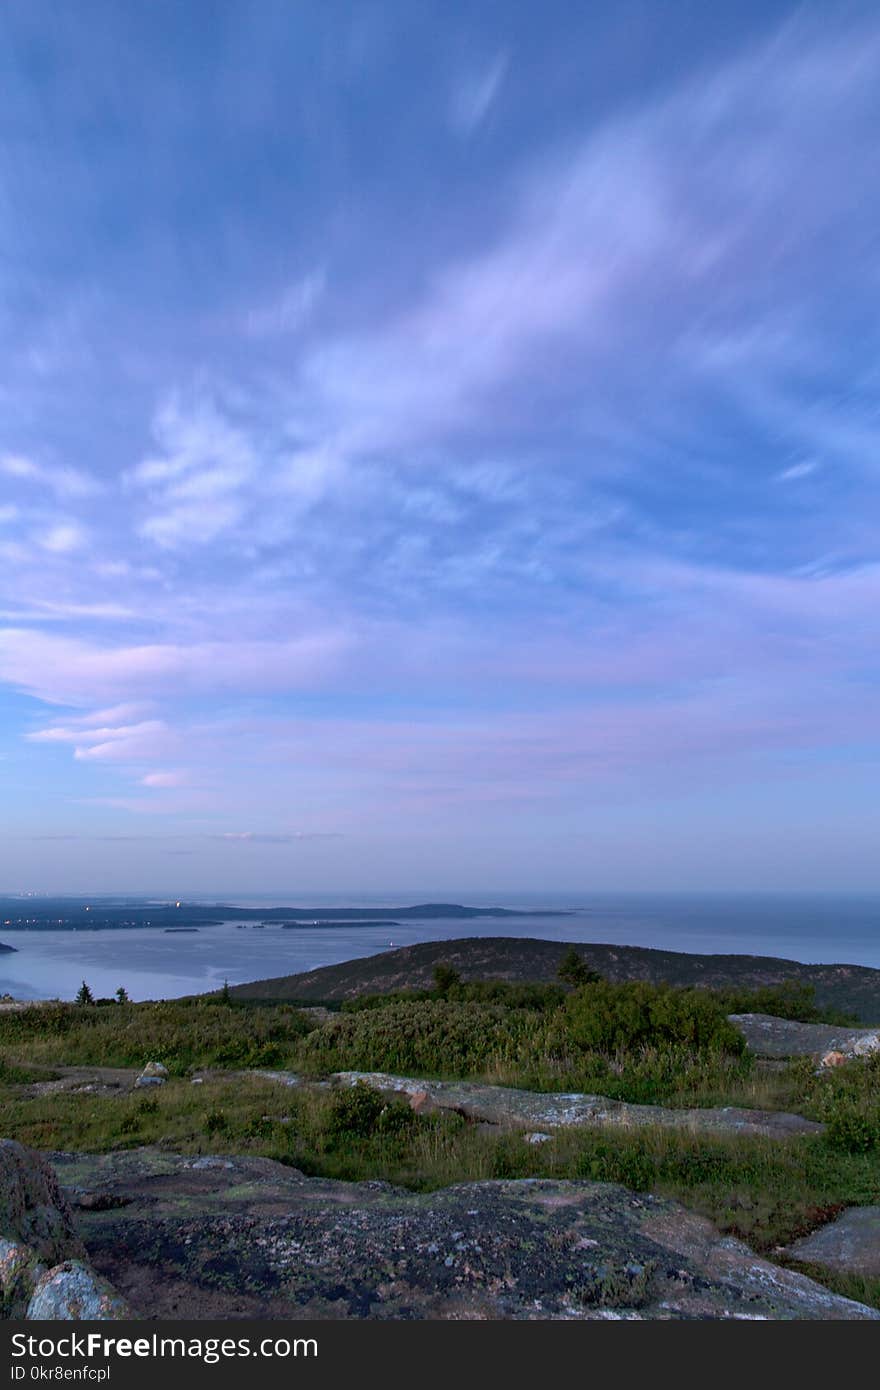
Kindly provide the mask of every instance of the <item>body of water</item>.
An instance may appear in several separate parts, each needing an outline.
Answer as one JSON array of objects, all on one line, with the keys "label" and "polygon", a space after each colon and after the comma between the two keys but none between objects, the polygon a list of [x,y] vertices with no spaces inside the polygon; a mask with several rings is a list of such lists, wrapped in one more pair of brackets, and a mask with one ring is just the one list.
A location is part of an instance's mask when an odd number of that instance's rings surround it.
[{"label": "body of water", "polygon": [[[880,898],[752,896],[610,896],[580,901],[543,902],[544,911],[523,902],[493,900],[497,906],[523,906],[529,914],[521,918],[448,919],[403,923],[394,927],[359,927],[352,924],[294,929],[227,922],[192,932],[170,933],[160,929],[25,932],[6,929],[3,938],[17,953],[0,955],[0,990],[21,998],[72,998],[85,978],[95,996],[111,996],[123,985],[133,999],[172,997],[218,989],[226,979],[231,984],[300,972],[418,942],[475,936],[508,936],[653,947],[693,953],[779,956],[804,962],[845,963],[880,967]],[[548,916],[550,909],[571,909],[567,916]]]}]

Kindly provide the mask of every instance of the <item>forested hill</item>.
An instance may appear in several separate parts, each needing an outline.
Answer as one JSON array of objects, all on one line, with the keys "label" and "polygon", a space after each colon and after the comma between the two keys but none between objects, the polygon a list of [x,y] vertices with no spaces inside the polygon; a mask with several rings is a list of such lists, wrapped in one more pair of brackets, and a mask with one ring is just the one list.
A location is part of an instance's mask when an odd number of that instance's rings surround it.
[{"label": "forested hill", "polygon": [[[339,1002],[364,994],[432,986],[434,966],[443,962],[458,971],[463,980],[552,981],[571,942],[497,936],[425,942],[299,974],[234,986],[231,994],[243,998],[287,999],[308,1002]],[[785,959],[747,955],[699,955],[637,947],[590,943],[575,943],[585,963],[610,981],[643,980],[684,985],[753,988],[793,981],[814,986],[817,1004],[853,1013],[866,1024],[880,1023],[880,970],[849,964],[809,965]]]}]

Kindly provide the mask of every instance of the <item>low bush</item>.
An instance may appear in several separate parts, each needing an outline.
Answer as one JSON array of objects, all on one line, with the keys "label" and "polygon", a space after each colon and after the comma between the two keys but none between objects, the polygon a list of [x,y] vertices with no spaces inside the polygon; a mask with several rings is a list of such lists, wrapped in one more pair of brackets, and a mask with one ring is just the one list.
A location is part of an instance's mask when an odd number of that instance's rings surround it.
[{"label": "low bush", "polygon": [[389,1100],[367,1085],[360,1083],[333,1093],[323,1130],[331,1145],[338,1146],[341,1142],[402,1136],[408,1133],[417,1122],[416,1116],[405,1101],[395,1099]]},{"label": "low bush", "polygon": [[550,983],[540,983],[496,981],[459,981],[440,988],[396,991],[383,994],[362,995],[342,1003],[340,1012],[351,1013],[379,1010],[401,1003],[413,1004],[432,1000],[464,1003],[494,1004],[508,1008],[550,1011],[559,1007],[567,996],[560,986]]},{"label": "low bush", "polygon": [[541,1018],[530,1011],[431,999],[414,1002],[398,1002],[381,1009],[342,1014],[319,1027],[301,1041],[298,1052],[299,1064],[312,1070],[331,1071],[354,1069],[464,1076],[479,1074],[501,1062],[516,1060],[541,1044]]},{"label": "low bush", "polygon": [[657,986],[642,982],[612,983],[603,981],[583,986],[570,995],[565,1005],[563,1027],[565,1039],[585,1051],[611,1052],[672,1044],[702,1051],[724,1052],[735,1055],[745,1052],[745,1042],[741,1034],[728,1020],[723,1005],[707,991]]},{"label": "low bush", "polygon": [[712,993],[727,1014],[762,1013],[789,1020],[805,1022],[822,1022],[834,1025],[846,1026],[859,1023],[858,1017],[830,1007],[820,1006],[815,1001],[815,986],[797,981],[786,981],[781,984],[761,987],[754,989],[735,989],[731,988],[713,989]]},{"label": "low bush", "polygon": [[880,1152],[880,1052],[868,1058],[855,1059],[843,1065],[814,1075],[804,1097],[816,1116],[827,1124],[826,1141],[840,1151],[851,1153]]}]

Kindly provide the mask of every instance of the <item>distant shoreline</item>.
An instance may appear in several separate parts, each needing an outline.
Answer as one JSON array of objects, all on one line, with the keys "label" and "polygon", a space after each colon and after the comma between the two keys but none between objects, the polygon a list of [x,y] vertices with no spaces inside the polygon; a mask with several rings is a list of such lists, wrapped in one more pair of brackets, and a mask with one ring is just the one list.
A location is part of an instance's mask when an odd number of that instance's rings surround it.
[{"label": "distant shoreline", "polygon": [[[221,925],[225,922],[240,922],[288,927],[395,926],[407,921],[464,920],[529,917],[535,915],[533,911],[495,907],[482,908],[453,903],[425,903],[402,907],[374,908],[327,908],[301,907],[253,908],[222,904],[205,905],[181,902],[138,907],[128,903],[118,906],[93,906],[84,901],[50,900],[37,906],[30,900],[24,905],[19,901],[0,899],[0,923],[4,931],[84,931],[160,928],[167,930],[196,930],[201,927]],[[541,910],[541,916],[568,916],[568,910]]]}]

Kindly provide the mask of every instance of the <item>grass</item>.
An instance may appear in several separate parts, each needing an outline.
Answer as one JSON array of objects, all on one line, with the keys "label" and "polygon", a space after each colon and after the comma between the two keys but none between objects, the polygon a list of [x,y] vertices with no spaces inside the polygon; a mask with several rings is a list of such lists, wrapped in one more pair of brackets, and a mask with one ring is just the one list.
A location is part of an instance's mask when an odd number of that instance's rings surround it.
[{"label": "grass", "polygon": [[0,1052],[22,1064],[142,1067],[148,1060],[162,1061],[173,1075],[184,1075],[191,1067],[269,1067],[290,1065],[295,1058],[297,1041],[305,1035],[310,1025],[301,1011],[285,1004],[264,1008],[221,1003],[211,996],[195,999],[103,1006],[84,1006],[60,1003],[0,1015]]},{"label": "grass", "polygon": [[620,1129],[562,1128],[548,1144],[528,1145],[519,1131],[493,1131],[450,1113],[417,1116],[401,1100],[389,1103],[373,1091],[307,1087],[290,1089],[256,1078],[238,1077],[194,1084],[175,1079],[153,1092],[107,1096],[79,1093],[26,1096],[17,1084],[0,1086],[5,1134],[37,1149],[96,1152],[154,1144],[182,1153],[242,1153],[270,1157],[314,1175],[352,1180],[383,1179],[423,1192],[458,1182],[503,1178],[544,1177],[619,1182],[630,1188],[675,1198],[757,1249],[769,1252],[815,1227],[847,1205],[880,1203],[880,1152],[846,1153],[819,1137],[785,1140],[701,1135],[659,1128]]}]

